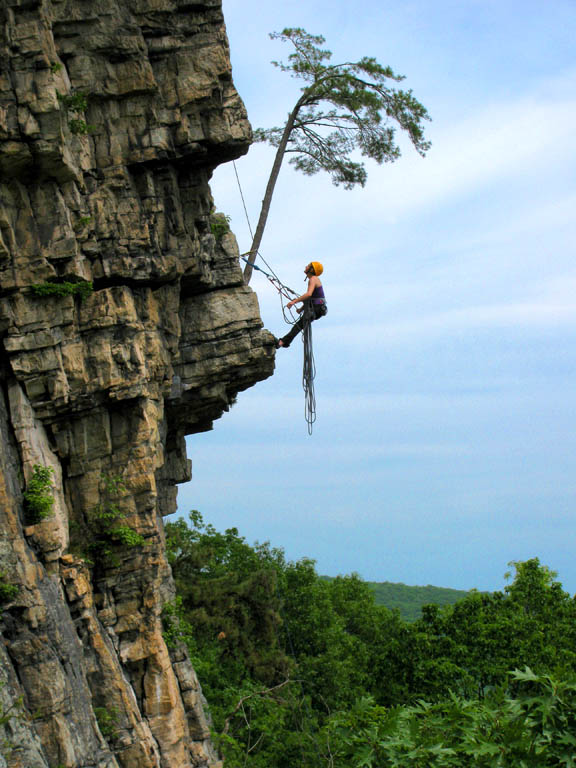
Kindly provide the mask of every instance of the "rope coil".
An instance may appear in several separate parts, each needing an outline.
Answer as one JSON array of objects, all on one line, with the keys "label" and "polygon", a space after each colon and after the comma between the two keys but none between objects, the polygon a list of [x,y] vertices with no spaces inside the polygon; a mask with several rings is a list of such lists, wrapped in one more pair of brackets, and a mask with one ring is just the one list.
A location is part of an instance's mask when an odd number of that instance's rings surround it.
[{"label": "rope coil", "polygon": [[316,419],[316,400],[314,386],[314,381],[316,373],[316,368],[313,351],[312,336],[312,321],[314,317],[313,303],[306,301],[304,310],[307,322],[305,324],[302,332],[303,348],[304,352],[303,356],[304,360],[303,365],[302,383],[305,396],[305,417],[307,424],[308,434],[312,436],[313,425]]}]

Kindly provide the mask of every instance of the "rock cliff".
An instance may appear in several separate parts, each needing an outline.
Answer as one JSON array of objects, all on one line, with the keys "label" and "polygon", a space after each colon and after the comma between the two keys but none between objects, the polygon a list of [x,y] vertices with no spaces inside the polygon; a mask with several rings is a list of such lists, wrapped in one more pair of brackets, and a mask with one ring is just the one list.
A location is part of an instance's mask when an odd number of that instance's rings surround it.
[{"label": "rock cliff", "polygon": [[[273,337],[262,329],[256,295],[243,284],[235,239],[229,232],[217,239],[210,228],[213,203],[208,183],[215,165],[245,153],[252,137],[245,110],[233,84],[220,0],[0,0],[0,632],[0,764],[15,768],[186,768],[217,765],[199,685],[184,649],[168,650],[162,636],[162,608],[175,595],[163,544],[162,517],[176,510],[176,484],[191,478],[183,436],[210,428],[239,392],[272,374],[274,363]],[[31,494],[35,481],[51,509],[40,515]]]}]

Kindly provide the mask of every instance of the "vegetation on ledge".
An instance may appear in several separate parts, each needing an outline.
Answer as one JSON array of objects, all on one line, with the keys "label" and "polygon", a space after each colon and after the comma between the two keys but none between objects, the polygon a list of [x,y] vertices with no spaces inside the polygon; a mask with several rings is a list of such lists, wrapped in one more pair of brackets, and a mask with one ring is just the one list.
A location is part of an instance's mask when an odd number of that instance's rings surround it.
[{"label": "vegetation on ledge", "polygon": [[223,213],[214,211],[210,216],[210,229],[217,242],[221,242],[222,238],[230,231],[230,217]]},{"label": "vegetation on ledge", "polygon": [[82,301],[90,295],[93,291],[93,284],[89,281],[79,279],[76,281],[64,281],[60,282],[54,281],[49,281],[39,284],[33,284],[31,287],[35,295],[43,297],[52,296],[60,297],[67,296],[78,296]]},{"label": "vegetation on ledge", "polygon": [[35,464],[33,468],[33,472],[23,495],[27,519],[30,524],[36,524],[41,522],[51,516],[54,503],[53,488],[53,475],[54,471],[51,467],[47,467]]},{"label": "vegetation on ledge", "polygon": [[19,587],[17,585],[10,583],[4,571],[0,571],[0,617],[1,615],[1,606],[8,604],[15,598],[19,591]]}]

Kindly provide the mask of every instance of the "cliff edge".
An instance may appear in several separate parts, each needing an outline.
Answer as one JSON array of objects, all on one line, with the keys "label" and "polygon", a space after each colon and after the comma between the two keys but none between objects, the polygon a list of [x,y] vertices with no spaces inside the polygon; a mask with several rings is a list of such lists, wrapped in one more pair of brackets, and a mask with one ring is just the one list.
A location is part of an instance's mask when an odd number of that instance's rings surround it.
[{"label": "cliff edge", "polygon": [[[164,549],[161,517],[176,510],[176,484],[191,478],[183,436],[210,428],[240,391],[271,375],[274,365],[273,337],[263,329],[255,294],[243,284],[234,235],[213,236],[211,226],[213,203],[208,183],[215,165],[246,153],[252,136],[245,110],[233,84],[220,0],[0,0],[0,631],[0,764],[15,768],[183,768],[217,765],[198,681],[183,648],[169,651],[162,636],[162,609],[175,595]],[[48,497],[43,514],[37,500]]]}]

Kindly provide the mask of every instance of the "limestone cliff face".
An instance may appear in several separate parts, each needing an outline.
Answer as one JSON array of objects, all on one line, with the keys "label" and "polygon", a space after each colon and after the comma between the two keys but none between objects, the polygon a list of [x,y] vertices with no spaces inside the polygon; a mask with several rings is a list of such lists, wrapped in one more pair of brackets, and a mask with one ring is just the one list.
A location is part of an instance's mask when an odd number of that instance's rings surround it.
[{"label": "limestone cliff face", "polygon": [[[168,651],[162,635],[161,609],[174,593],[163,544],[162,516],[175,511],[176,484],[191,478],[183,436],[210,428],[240,391],[273,373],[273,338],[262,327],[255,294],[243,285],[236,244],[230,233],[217,242],[210,230],[211,197],[208,182],[214,166],[245,153],[252,137],[244,108],[233,86],[220,0],[0,0],[0,582],[19,589],[5,598],[0,621],[0,716],[13,706],[11,719],[1,730],[0,765],[27,768],[181,768],[216,765],[198,682],[183,649]],[[37,466],[52,469],[53,514],[40,522],[31,518],[23,497]],[[65,291],[79,281],[92,281],[93,291],[85,297]],[[60,284],[62,294],[39,295],[33,285]]]}]

